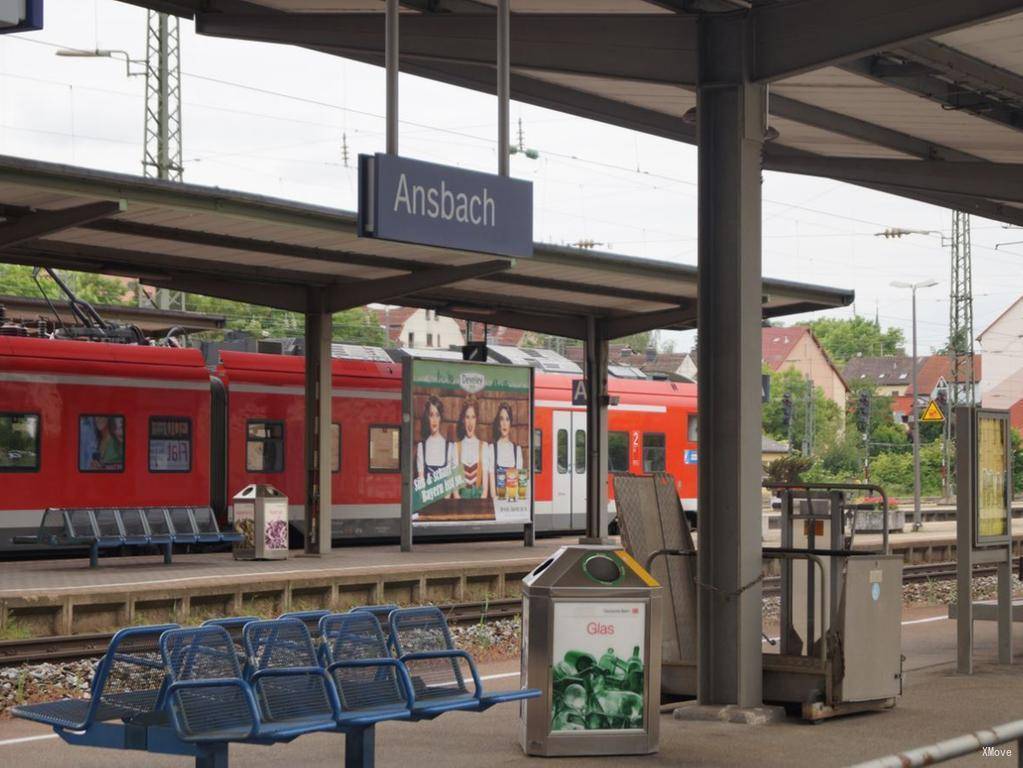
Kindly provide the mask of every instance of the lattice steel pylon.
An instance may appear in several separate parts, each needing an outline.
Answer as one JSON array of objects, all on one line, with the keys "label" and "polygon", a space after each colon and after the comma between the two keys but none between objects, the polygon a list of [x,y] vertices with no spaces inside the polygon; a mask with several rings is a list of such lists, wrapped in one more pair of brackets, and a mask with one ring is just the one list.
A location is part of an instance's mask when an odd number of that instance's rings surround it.
[{"label": "lattice steel pylon", "polygon": [[947,405],[944,424],[943,457],[943,495],[949,499],[955,491],[955,464],[950,455],[950,444],[955,439],[954,416],[956,405],[974,405],[975,395],[972,283],[971,241],[969,214],[954,210],[951,243],[950,296],[948,353],[950,360],[946,399]]},{"label": "lattice steel pylon", "polygon": [[[179,18],[149,10],[147,24],[143,176],[181,182],[183,173],[182,148],[180,53]],[[185,310],[185,296],[183,292],[158,288],[151,299],[140,287],[138,294],[139,306],[154,306],[160,309]]]},{"label": "lattice steel pylon", "polygon": [[973,320],[972,279],[970,221],[968,213],[954,211],[953,218],[951,253],[950,304],[948,353],[950,358],[950,368],[948,400],[951,407],[974,404],[975,395]]}]

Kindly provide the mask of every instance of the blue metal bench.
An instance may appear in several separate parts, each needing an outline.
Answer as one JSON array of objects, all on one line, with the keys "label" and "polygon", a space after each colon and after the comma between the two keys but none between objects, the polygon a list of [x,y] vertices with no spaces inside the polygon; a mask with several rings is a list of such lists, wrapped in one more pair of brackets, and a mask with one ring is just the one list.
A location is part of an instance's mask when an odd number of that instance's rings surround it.
[{"label": "blue metal bench", "polygon": [[170,508],[130,508],[68,509],[50,508],[45,511],[37,535],[15,537],[14,543],[47,547],[89,546],[90,567],[97,567],[99,550],[122,547],[156,546],[162,548],[165,563],[171,564],[173,544],[217,544],[241,541],[241,535],[233,531],[220,531],[213,511],[208,507],[174,507]]},{"label": "blue metal bench", "polygon": [[417,705],[425,709],[433,705],[464,703],[463,710],[484,711],[498,704],[538,697],[541,693],[539,689],[527,689],[485,694],[474,661],[468,653],[455,647],[445,617],[439,608],[429,606],[394,610],[389,615],[390,634],[389,641],[397,656],[405,665],[413,681]]},{"label": "blue metal bench", "polygon": [[305,623],[293,618],[247,623],[244,629],[245,643],[254,682],[262,675],[279,669],[302,670],[306,677],[296,675],[270,681],[261,688],[267,712],[272,714],[303,712],[309,708],[309,701],[318,702],[323,680],[337,698],[340,712],[336,716],[337,729],[346,735],[345,764],[352,767],[373,764],[375,748],[375,724],[390,720],[410,720],[412,715],[411,684],[401,664],[391,657],[333,661],[324,668],[319,662],[312,638]]},{"label": "blue metal bench", "polygon": [[100,722],[118,720],[130,721],[152,713],[157,710],[164,683],[164,671],[159,649],[159,639],[163,632],[177,628],[177,624],[124,628],[114,635],[106,652],[98,664],[90,689],[90,699],[70,698],[52,702],[17,706],[11,711],[15,716],[52,726],[56,731],[83,731]]},{"label": "blue metal bench", "polygon": [[162,634],[178,629],[178,625],[165,625],[127,628],[116,633],[97,667],[88,699],[69,699],[15,707],[11,712],[15,716],[51,726],[59,737],[68,744],[194,757],[196,768],[227,768],[227,745],[204,745],[184,743],[169,722],[165,708],[167,679],[159,645]]}]

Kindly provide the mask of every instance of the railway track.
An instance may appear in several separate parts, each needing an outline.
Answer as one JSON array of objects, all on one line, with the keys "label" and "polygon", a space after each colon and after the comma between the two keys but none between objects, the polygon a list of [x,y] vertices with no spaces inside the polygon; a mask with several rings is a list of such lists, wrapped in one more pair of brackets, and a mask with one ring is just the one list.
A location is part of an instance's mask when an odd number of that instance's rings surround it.
[{"label": "railway track", "polygon": [[[62,661],[101,656],[114,633],[95,633],[68,636],[42,637],[20,640],[0,641],[0,666]],[[461,603],[440,606],[452,624],[473,624],[481,621],[511,618],[521,613],[521,601],[518,597],[498,600]],[[903,576],[904,583],[924,582],[930,580],[956,579],[956,562],[908,565],[904,567]],[[763,583],[763,592],[766,597],[777,596],[780,591],[780,576],[766,576]],[[974,568],[974,577],[995,574],[995,566],[983,565]]]},{"label": "railway track", "polygon": [[[65,661],[102,656],[114,633],[91,633],[65,636],[40,637],[21,640],[0,641],[0,666]],[[512,598],[496,600],[453,604],[440,606],[451,624],[472,624],[482,621],[516,617],[521,611],[521,600]]]}]

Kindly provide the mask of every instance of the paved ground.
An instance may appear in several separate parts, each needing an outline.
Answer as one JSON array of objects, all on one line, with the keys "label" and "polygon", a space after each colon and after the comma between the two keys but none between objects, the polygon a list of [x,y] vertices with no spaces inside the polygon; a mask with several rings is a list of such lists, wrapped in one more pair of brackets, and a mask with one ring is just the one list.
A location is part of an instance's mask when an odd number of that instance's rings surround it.
[{"label": "paved ground", "polygon": [[[944,607],[908,608],[904,614],[903,645],[907,660],[905,693],[894,710],[839,719],[812,726],[794,720],[763,728],[713,723],[681,723],[664,714],[661,724],[661,749],[657,756],[566,761],[571,765],[602,766],[840,766],[1023,717],[1023,665],[1006,668],[991,664],[996,655],[995,626],[978,622],[976,626],[977,658],[984,662],[972,678],[953,674],[955,625],[944,617]],[[382,768],[470,768],[539,764],[540,760],[523,757],[519,747],[517,709],[506,705],[481,715],[453,713],[428,723],[382,725],[377,736],[378,765]],[[29,723],[0,721],[0,766],[31,767],[118,768],[132,766],[188,766],[190,760],[66,746],[41,727]],[[279,747],[232,747],[233,765],[257,768],[287,765],[340,766],[344,743],[338,735],[314,735]],[[517,685],[517,662],[488,665],[481,673],[495,676],[484,684],[503,688]],[[956,765],[1011,765],[1013,758],[975,757]],[[1023,661],[1023,632],[1016,630],[1015,653]]]},{"label": "paved ground", "polygon": [[130,590],[156,586],[165,588],[175,585],[242,584],[300,576],[356,575],[369,576],[380,573],[419,573],[426,569],[470,568],[475,565],[490,566],[495,563],[520,564],[526,571],[564,544],[579,542],[576,538],[540,538],[534,548],[525,548],[520,541],[483,541],[453,544],[420,544],[410,553],[402,553],[397,545],[339,548],[322,557],[294,556],[287,560],[271,561],[236,561],[230,553],[211,553],[176,555],[171,565],[164,565],[160,556],[101,557],[99,568],[89,568],[86,558],[0,562],[0,597],[23,597],[31,593],[76,593],[93,590]]},{"label": "paved ground", "polygon": [[[530,568],[562,545],[577,542],[577,538],[539,538],[534,548],[524,548],[520,541],[492,541],[444,544],[420,544],[410,553],[402,553],[396,545],[340,548],[323,557],[295,557],[282,561],[237,561],[228,553],[178,555],[169,567],[157,556],[102,558],[100,567],[91,570],[83,559],[0,562],[0,599],[45,594],[66,594],[190,586],[257,583],[267,579],[277,580],[305,576],[335,576],[407,573],[414,574],[429,570],[490,566],[499,563]],[[944,543],[955,540],[955,523],[951,521],[928,522],[920,532],[892,534],[892,546],[911,543],[916,547]],[[881,535],[857,535],[855,545],[866,549],[880,545]],[[764,541],[766,546],[778,546],[781,532],[772,530]],[[1023,518],[1014,521],[1014,533],[1023,536]]]}]

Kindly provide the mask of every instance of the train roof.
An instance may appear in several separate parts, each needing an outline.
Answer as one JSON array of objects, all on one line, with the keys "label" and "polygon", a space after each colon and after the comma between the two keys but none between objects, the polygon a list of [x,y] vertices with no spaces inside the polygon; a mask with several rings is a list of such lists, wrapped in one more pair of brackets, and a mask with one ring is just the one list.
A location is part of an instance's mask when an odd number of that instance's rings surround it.
[{"label": "train roof", "polygon": [[[282,374],[288,376],[302,376],[305,368],[305,360],[303,356],[269,354],[222,350],[220,354],[220,369],[232,378],[241,379],[250,378],[255,374]],[[360,378],[391,379],[401,381],[401,363],[387,363],[367,360],[339,359],[334,358],[332,362],[333,375]]]},{"label": "train roof", "polygon": [[5,368],[31,369],[41,371],[56,371],[87,374],[110,372],[124,374],[126,368],[130,369],[130,375],[143,378],[172,378],[195,379],[208,378],[208,370],[198,349],[131,345],[41,338],[0,336],[0,365]]}]

